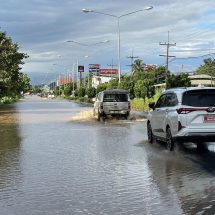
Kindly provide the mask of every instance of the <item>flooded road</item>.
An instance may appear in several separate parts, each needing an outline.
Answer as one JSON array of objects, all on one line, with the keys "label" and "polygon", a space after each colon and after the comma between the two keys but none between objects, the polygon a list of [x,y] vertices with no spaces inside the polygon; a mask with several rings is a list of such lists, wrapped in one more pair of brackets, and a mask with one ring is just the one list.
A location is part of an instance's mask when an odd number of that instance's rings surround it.
[{"label": "flooded road", "polygon": [[215,214],[215,149],[212,144],[209,148],[209,152],[200,154],[192,144],[177,147],[176,151],[168,152],[162,144],[151,144],[147,142],[146,126],[145,122],[111,120],[103,123],[97,121],[91,118],[91,108],[71,102],[60,100],[47,100],[36,97],[29,97],[14,105],[0,107],[0,215],[74,215],[79,214],[106,215],[151,215],[206,214],[211,215]]}]

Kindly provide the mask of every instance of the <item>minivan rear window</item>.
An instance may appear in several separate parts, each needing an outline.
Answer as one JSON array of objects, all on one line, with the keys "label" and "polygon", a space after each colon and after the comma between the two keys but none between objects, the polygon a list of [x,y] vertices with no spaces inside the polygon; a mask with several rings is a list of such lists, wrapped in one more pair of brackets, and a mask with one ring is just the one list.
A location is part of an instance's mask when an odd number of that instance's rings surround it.
[{"label": "minivan rear window", "polygon": [[182,103],[184,105],[198,107],[204,107],[215,106],[215,89],[203,89],[199,90],[193,90],[187,91],[183,94]]},{"label": "minivan rear window", "polygon": [[128,97],[127,94],[104,94],[104,98],[103,101],[106,102],[126,102],[128,101]]}]

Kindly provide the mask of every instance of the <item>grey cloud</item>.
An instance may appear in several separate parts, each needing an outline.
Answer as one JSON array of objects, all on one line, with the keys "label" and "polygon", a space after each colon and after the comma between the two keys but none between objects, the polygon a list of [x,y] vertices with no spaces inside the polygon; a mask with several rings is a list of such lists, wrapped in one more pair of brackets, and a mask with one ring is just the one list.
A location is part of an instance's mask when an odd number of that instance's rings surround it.
[{"label": "grey cloud", "polygon": [[[30,57],[22,69],[29,73],[40,70],[39,75],[43,72],[50,70],[50,65],[60,60],[55,55],[62,55],[61,63],[70,67],[75,60],[87,54],[91,56],[87,61],[89,62],[100,63],[104,66],[111,62],[112,58],[117,62],[117,20],[111,17],[93,13],[86,14],[81,11],[82,7],[96,10],[101,12],[119,15],[140,9],[147,5],[152,5],[155,7],[150,11],[145,11],[124,17],[120,20],[121,38],[121,50],[123,70],[130,69],[125,66],[130,63],[126,57],[133,49],[135,54],[147,62],[159,64],[164,60],[157,56],[166,50],[159,46],[159,42],[167,42],[167,32],[170,31],[170,41],[178,43],[174,50],[183,50],[184,48],[201,49],[209,49],[214,47],[213,39],[215,35],[213,29],[205,33],[201,25],[205,24],[207,30],[207,23],[214,19],[213,13],[210,13],[210,20],[207,16],[207,11],[215,6],[214,0],[197,0],[193,1],[187,0],[153,0],[149,1],[141,0],[135,0],[131,1],[125,0],[65,0],[9,0],[1,3],[0,14],[0,22],[1,30],[6,31],[12,39],[20,44],[22,50],[29,53]],[[85,43],[92,43],[105,40],[106,39],[110,40],[110,44],[105,44],[87,49],[88,48],[65,42],[67,40],[74,40]],[[188,53],[178,52],[177,56],[188,56]],[[189,55],[196,54],[196,52],[190,52]],[[50,53],[50,56],[47,55],[43,53]],[[202,59],[198,59],[200,64]]]}]

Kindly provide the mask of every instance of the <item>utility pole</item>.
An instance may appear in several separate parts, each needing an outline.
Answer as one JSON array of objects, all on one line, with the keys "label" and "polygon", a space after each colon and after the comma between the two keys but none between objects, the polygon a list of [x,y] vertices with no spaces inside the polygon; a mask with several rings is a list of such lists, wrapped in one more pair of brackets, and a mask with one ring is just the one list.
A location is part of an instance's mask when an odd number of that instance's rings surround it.
[{"label": "utility pole", "polygon": [[172,46],[176,46],[176,43],[171,43],[173,44],[169,43],[169,30],[168,32],[168,41],[166,44],[166,42],[164,43],[160,43],[160,45],[165,45],[166,47],[166,55],[158,55],[161,56],[166,57],[166,68],[165,81],[166,85],[167,83],[167,79],[168,69],[169,59],[170,57],[174,57],[176,56],[169,55],[169,48]]},{"label": "utility pole", "polygon": [[131,66],[131,76],[133,72],[134,59],[137,59],[138,57],[139,56],[134,56],[133,53],[133,49],[132,51],[132,55],[130,56],[128,56],[126,57],[131,59],[131,65],[127,65],[127,66]]}]

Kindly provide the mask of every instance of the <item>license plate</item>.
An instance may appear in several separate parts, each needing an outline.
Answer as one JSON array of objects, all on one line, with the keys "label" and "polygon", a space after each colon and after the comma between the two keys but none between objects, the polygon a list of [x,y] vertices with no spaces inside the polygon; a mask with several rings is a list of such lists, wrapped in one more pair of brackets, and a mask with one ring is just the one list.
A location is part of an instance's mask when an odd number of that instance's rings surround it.
[{"label": "license plate", "polygon": [[111,111],[109,112],[114,114],[115,113],[119,113],[119,111]]},{"label": "license plate", "polygon": [[215,115],[206,115],[208,116],[204,116],[204,122],[207,123],[215,123]]}]

